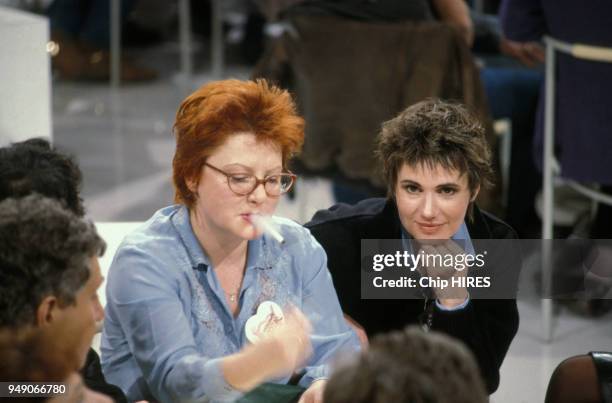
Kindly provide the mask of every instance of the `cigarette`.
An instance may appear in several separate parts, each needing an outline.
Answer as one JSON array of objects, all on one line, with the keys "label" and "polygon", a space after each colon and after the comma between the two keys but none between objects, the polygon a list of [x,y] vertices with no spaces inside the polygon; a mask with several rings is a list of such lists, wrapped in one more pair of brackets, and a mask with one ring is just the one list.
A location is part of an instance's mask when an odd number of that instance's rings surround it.
[{"label": "cigarette", "polygon": [[278,242],[282,245],[285,241],[282,235],[278,231],[271,223],[269,218],[258,215],[251,215],[251,219],[253,224],[260,230],[268,234]]}]

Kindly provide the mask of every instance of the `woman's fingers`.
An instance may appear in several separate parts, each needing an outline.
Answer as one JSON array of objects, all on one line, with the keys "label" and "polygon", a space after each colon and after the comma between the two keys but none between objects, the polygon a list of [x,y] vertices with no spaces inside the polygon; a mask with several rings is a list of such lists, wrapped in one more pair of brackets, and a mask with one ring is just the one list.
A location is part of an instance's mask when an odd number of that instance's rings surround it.
[{"label": "woman's fingers", "polygon": [[310,322],[306,316],[299,309],[293,305],[289,305],[285,310],[287,318],[301,328],[304,332],[309,333],[313,330]]},{"label": "woman's fingers", "polygon": [[310,339],[311,326],[310,322],[299,309],[293,306],[290,306],[284,309],[284,318],[281,324],[273,329],[269,334],[268,341],[274,344],[277,358],[278,358],[278,372],[284,374],[289,374],[304,364],[312,353],[312,347]]}]

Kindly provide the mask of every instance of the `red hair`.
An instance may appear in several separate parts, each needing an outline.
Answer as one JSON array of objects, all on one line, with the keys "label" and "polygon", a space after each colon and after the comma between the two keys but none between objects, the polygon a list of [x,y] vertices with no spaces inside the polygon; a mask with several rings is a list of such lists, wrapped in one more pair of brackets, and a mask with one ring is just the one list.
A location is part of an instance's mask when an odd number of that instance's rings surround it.
[{"label": "red hair", "polygon": [[302,147],[304,135],[304,120],[297,114],[295,105],[289,93],[262,80],[250,81],[242,81],[232,79],[208,83],[197,90],[182,102],[177,112],[174,127],[176,139],[176,149],[173,161],[173,178],[175,190],[175,201],[191,207],[195,201],[195,197],[186,184],[189,179],[197,179],[204,163],[217,147],[223,144],[230,135],[242,132],[254,133],[258,141],[270,142],[279,146],[282,152],[283,166],[286,167],[288,162]]}]

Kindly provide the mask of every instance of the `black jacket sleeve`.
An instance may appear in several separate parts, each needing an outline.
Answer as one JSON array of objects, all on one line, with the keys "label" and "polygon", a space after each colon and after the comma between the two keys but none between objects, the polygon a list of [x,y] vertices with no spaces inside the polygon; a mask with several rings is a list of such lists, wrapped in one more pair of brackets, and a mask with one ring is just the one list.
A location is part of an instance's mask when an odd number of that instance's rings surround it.
[{"label": "black jacket sleeve", "polygon": [[90,389],[110,397],[117,403],[127,403],[127,400],[124,394],[120,388],[114,385],[107,383],[101,370],[100,359],[98,355],[91,347],[88,352],[85,365],[80,371],[86,385]]},{"label": "black jacket sleeve", "polygon": [[471,300],[464,309],[457,311],[442,311],[436,307],[433,314],[432,329],[452,336],[464,342],[473,353],[479,366],[489,394],[493,393],[497,389],[500,380],[499,370],[511,343],[518,329],[519,319],[516,300]]}]

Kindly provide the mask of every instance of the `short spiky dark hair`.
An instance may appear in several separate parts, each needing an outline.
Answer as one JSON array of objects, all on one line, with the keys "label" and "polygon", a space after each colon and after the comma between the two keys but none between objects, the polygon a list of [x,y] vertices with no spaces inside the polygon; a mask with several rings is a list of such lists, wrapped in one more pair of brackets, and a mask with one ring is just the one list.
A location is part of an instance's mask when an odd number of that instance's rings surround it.
[{"label": "short spiky dark hair", "polygon": [[480,187],[486,187],[492,184],[493,172],[491,162],[491,152],[485,136],[485,129],[475,116],[462,105],[435,99],[428,99],[410,106],[394,118],[384,123],[378,138],[377,155],[381,162],[388,189],[388,197],[393,197],[399,171],[403,165],[418,166],[422,164],[431,167],[438,166],[467,175],[469,189],[473,193]]},{"label": "short spiky dark hair", "polygon": [[50,295],[56,296],[61,306],[75,303],[76,294],[90,276],[89,264],[91,257],[101,255],[105,248],[105,243],[98,235],[93,224],[79,217],[60,205],[57,201],[34,194],[21,199],[10,198],[0,202],[0,327],[9,326],[16,327],[29,324],[34,324],[38,307],[44,298]]},{"label": "short spiky dark hair", "polygon": [[326,386],[323,400],[327,403],[443,403],[447,402],[466,403],[484,403],[488,401],[485,387],[473,355],[459,342],[442,333],[432,332],[426,333],[416,326],[411,326],[403,330],[377,336],[372,341],[369,350],[363,352],[357,360],[337,369]]},{"label": "short spiky dark hair", "polygon": [[58,151],[50,145],[49,141],[42,139],[31,139],[23,142],[14,143],[7,147],[0,148],[0,200],[10,197],[23,197],[35,192],[59,201],[76,214],[80,216],[85,215],[82,201],[79,195],[82,177],[80,170],[71,157]]}]

